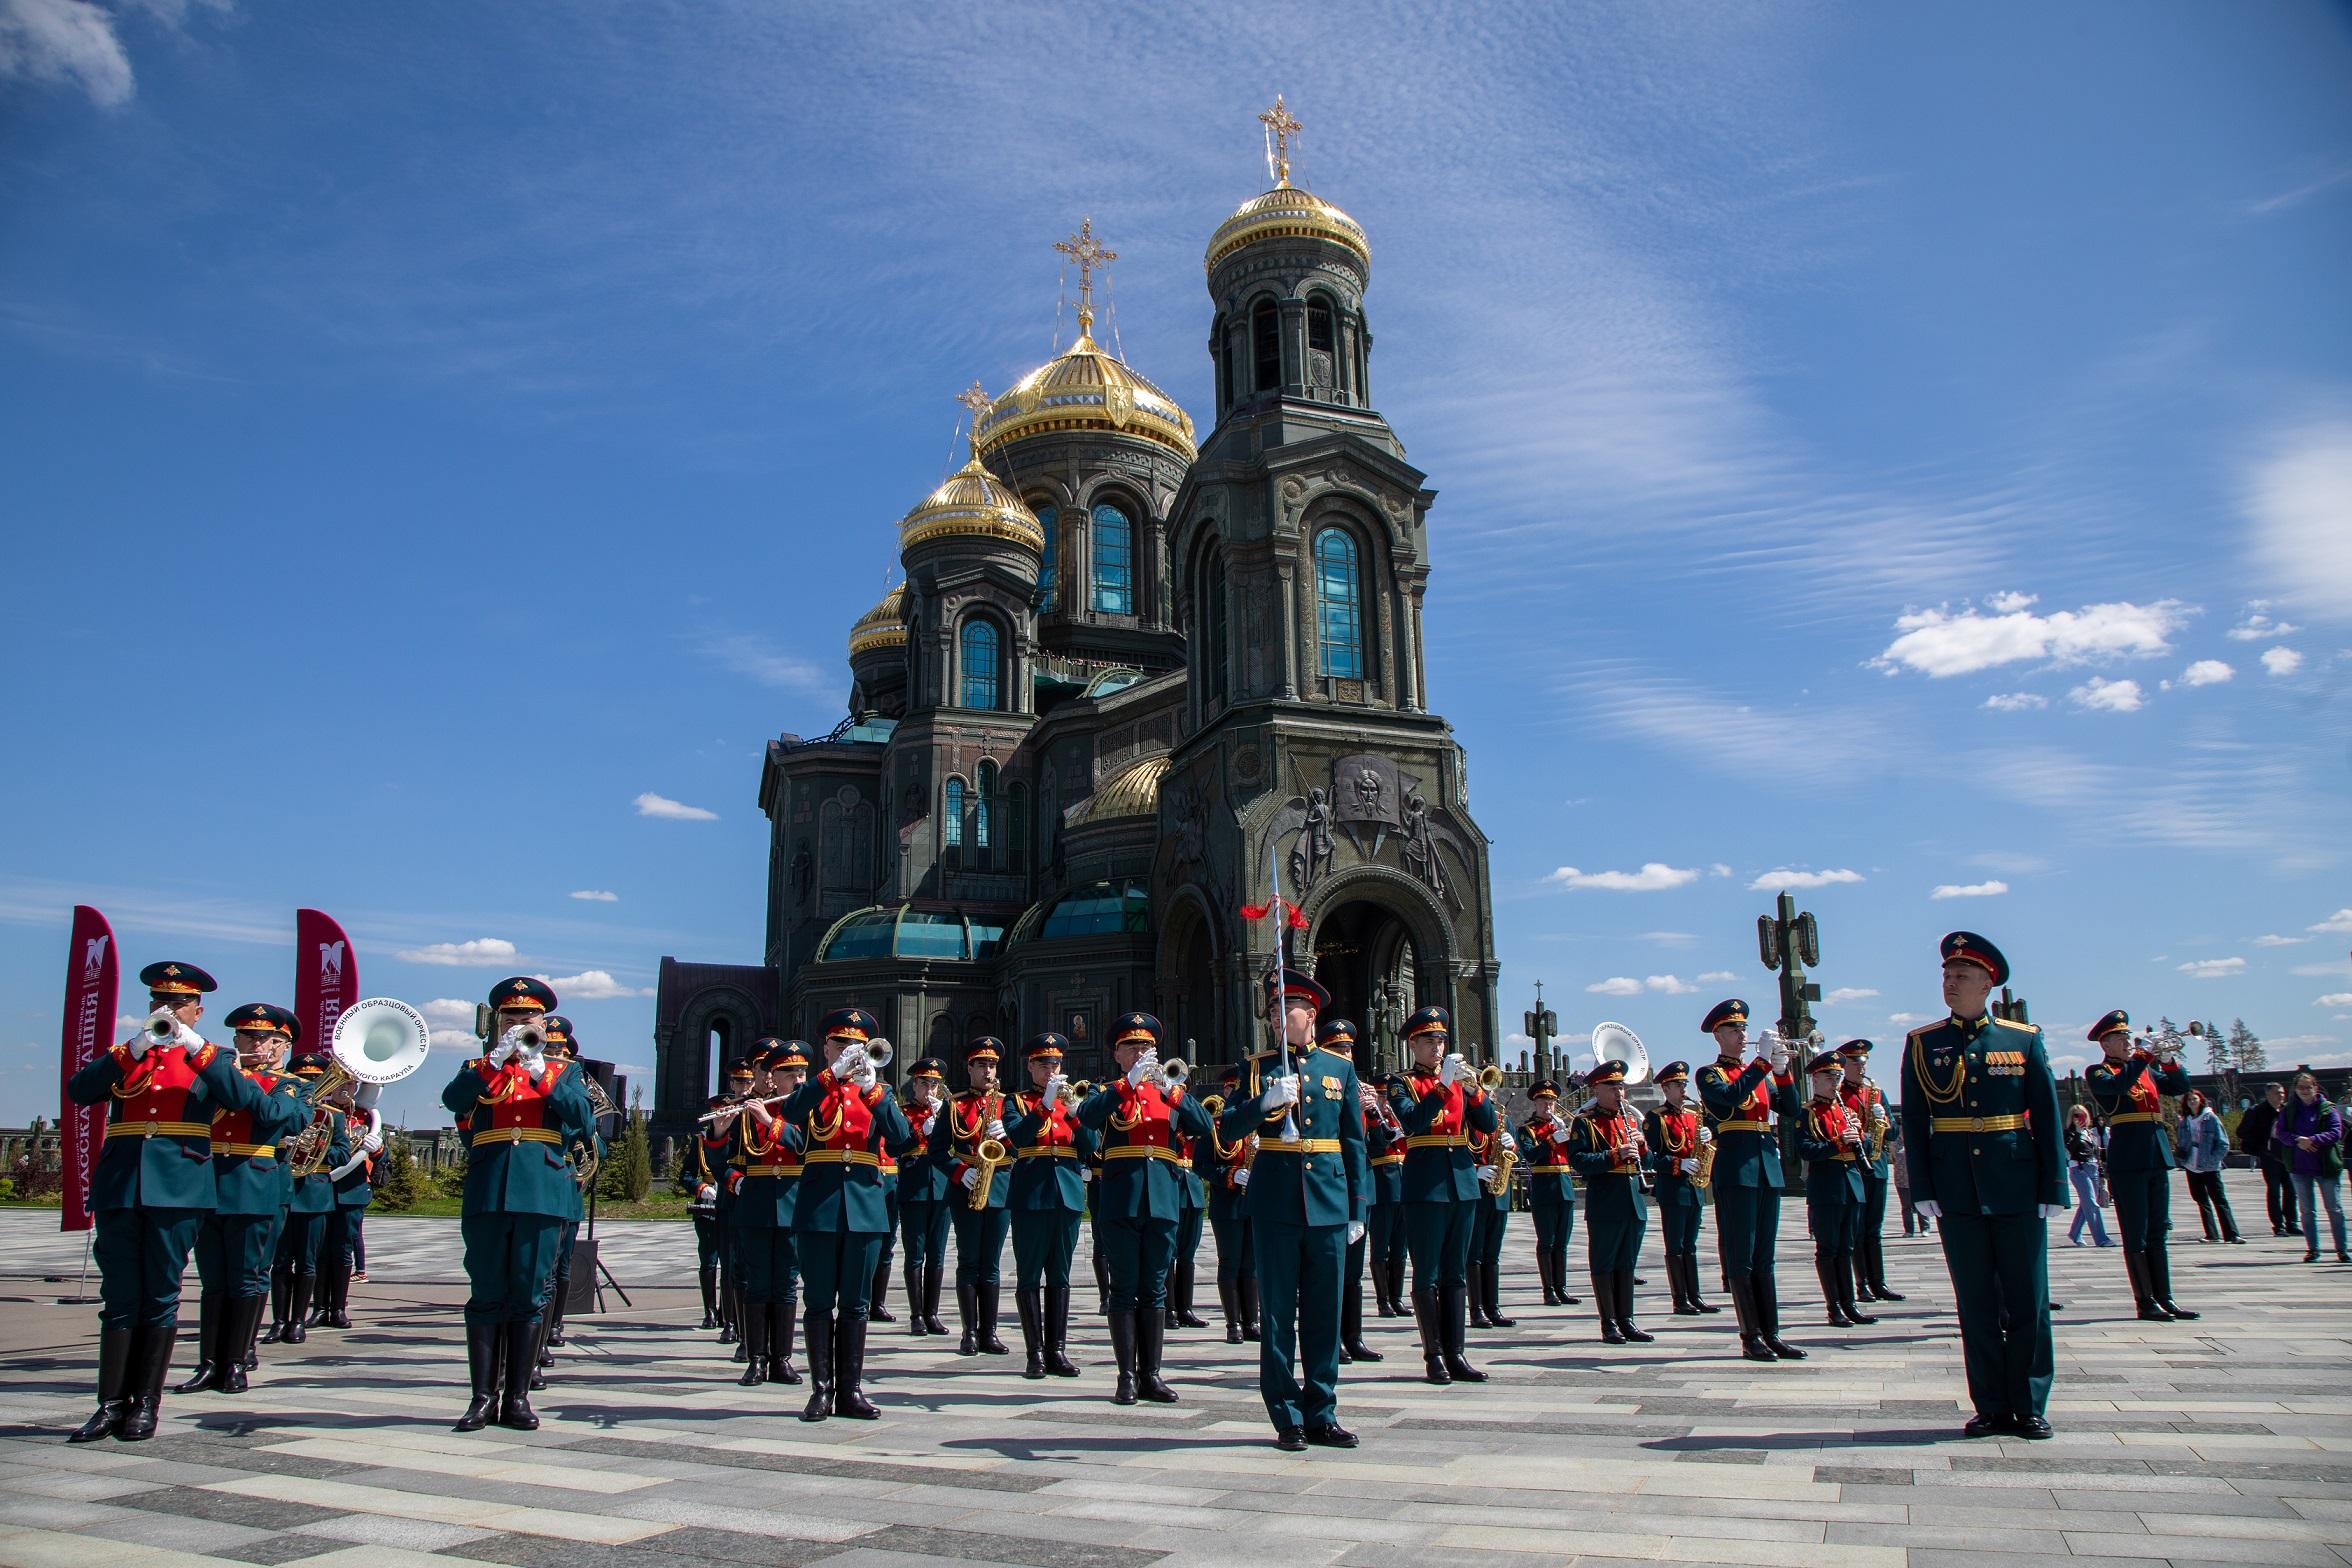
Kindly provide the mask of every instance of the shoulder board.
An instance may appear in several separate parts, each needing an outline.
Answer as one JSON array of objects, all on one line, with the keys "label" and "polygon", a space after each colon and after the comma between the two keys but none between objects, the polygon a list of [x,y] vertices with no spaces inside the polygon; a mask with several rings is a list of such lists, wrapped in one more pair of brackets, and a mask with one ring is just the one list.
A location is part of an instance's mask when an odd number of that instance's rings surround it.
[{"label": "shoulder board", "polygon": [[1942,1021],[1938,1021],[1920,1026],[1909,1031],[1906,1038],[1911,1039],[1932,1033],[1946,1026]]},{"label": "shoulder board", "polygon": [[2040,1033],[2039,1026],[2028,1023],[2015,1021],[2003,1018],[1996,1017],[1992,1020],[1996,1026],[2036,1034]]},{"label": "shoulder board", "polygon": [[1279,1053],[1272,1049],[1263,1049],[1252,1053],[1245,1059],[1253,1061],[1258,1061],[1270,1059],[1276,1057]]}]

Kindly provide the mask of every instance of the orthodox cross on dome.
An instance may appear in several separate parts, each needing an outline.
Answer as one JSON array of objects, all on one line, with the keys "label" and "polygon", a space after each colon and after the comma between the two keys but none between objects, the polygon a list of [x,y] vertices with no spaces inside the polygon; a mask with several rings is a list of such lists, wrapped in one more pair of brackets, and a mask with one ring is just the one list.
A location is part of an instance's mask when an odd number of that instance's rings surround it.
[{"label": "orthodox cross on dome", "polygon": [[970,411],[971,422],[970,438],[975,458],[978,453],[978,429],[981,419],[991,406],[992,401],[981,382],[976,379],[970,386],[956,396],[956,400]]},{"label": "orthodox cross on dome", "polygon": [[1278,94],[1275,104],[1257,117],[1266,128],[1269,141],[1269,164],[1279,189],[1290,185],[1290,143],[1304,128],[1287,110],[1282,95]]},{"label": "orthodox cross on dome", "polygon": [[1077,264],[1081,277],[1081,301],[1079,316],[1082,335],[1090,332],[1094,317],[1091,301],[1091,276],[1096,267],[1106,267],[1117,258],[1117,253],[1104,246],[1095,235],[1091,226],[1091,216],[1086,216],[1078,232],[1055,244],[1055,249]]}]

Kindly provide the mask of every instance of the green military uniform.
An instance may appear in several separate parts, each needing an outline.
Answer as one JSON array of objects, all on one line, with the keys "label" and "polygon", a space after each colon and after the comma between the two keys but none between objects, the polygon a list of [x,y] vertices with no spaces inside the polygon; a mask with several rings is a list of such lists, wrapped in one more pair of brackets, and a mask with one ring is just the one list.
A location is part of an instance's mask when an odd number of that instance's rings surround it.
[{"label": "green military uniform", "polygon": [[[1363,1336],[1363,1288],[1374,1228],[1378,1221],[1379,1181],[1370,1174],[1374,1139],[1393,1137],[1383,1118],[1358,1107],[1365,1135],[1368,1173],[1366,1232],[1352,1241],[1347,1250],[1342,1300],[1341,1355],[1343,1363],[1380,1361],[1385,1358],[1366,1343]],[[1318,1047],[1354,1062],[1354,1026],[1348,1019],[1328,1018],[1317,1024]]]},{"label": "green military uniform", "polygon": [[[288,1181],[278,1143],[307,1123],[308,1114],[298,1082],[271,1070],[247,1071],[239,1068],[265,1098],[253,1111],[217,1111],[210,1122],[216,1206],[202,1218],[194,1245],[202,1288],[202,1312],[198,1361],[189,1378],[173,1391],[241,1393],[248,1389],[245,1360],[267,1303],[277,1238],[283,1224]],[[224,1021],[233,1030],[277,1037],[290,1045],[300,1034],[291,1011],[266,1004],[249,1004],[231,1012]]]},{"label": "green military uniform", "polygon": [[[741,1111],[735,1117],[710,1124],[712,1134],[723,1135],[728,1152],[714,1204],[720,1274],[719,1313],[722,1322],[717,1342],[737,1345],[732,1359],[743,1363],[749,1354],[740,1341],[742,1318],[741,1267],[737,1251],[737,1236],[731,1224],[735,1190],[741,1179],[739,1126]],[[747,1057],[739,1058],[726,1069],[727,1102],[739,1107],[750,1095],[755,1071]]]},{"label": "green military uniform", "polygon": [[[110,1435],[133,1442],[153,1435],[174,1343],[182,1275],[202,1217],[217,1202],[210,1144],[212,1114],[219,1110],[257,1110],[263,1093],[236,1068],[232,1054],[209,1044],[154,1043],[142,1038],[138,1057],[124,1044],[99,1054],[67,1079],[66,1095],[75,1104],[109,1106],[102,1152],[91,1175],[89,1200],[96,1232],[92,1250],[101,1270],[99,1406],[70,1440],[83,1443]],[[211,977],[191,964],[150,964],[141,976],[157,1006],[182,1006],[217,988]]]},{"label": "green military uniform", "polygon": [[1210,1325],[1195,1312],[1196,1257],[1206,1229],[1208,1187],[1197,1167],[1202,1145],[1180,1131],[1176,1139],[1178,1158],[1180,1208],[1173,1255],[1166,1288],[1166,1328],[1204,1328]]},{"label": "green military uniform", "polygon": [[[1007,1195],[1016,1263],[1016,1303],[1024,1340],[1026,1378],[1078,1375],[1067,1354],[1072,1264],[1081,1220],[1087,1209],[1085,1163],[1096,1146],[1095,1134],[1077,1121],[1072,1103],[1062,1095],[1049,1107],[1042,1092],[1031,1088],[1006,1106],[1007,1143],[1014,1154]],[[1025,1063],[1046,1063],[1058,1075],[1068,1042],[1061,1034],[1049,1030],[1032,1038],[1024,1050]]]},{"label": "green military uniform", "polygon": [[[1209,1144],[1215,1167],[1209,1180],[1208,1222],[1218,1248],[1217,1281],[1227,1343],[1236,1345],[1259,1340],[1254,1250],[1246,1207],[1246,1191],[1255,1146],[1248,1135],[1227,1143],[1213,1130]],[[1221,1078],[1222,1098],[1229,1104],[1240,1095],[1241,1069],[1228,1067]]]},{"label": "green military uniform", "polygon": [[[686,1197],[696,1237],[698,1282],[704,1306],[703,1329],[719,1328],[720,1248],[719,1208],[734,1140],[731,1126],[725,1122],[702,1122],[681,1155],[674,1184],[677,1191]],[[713,1095],[706,1100],[706,1111],[723,1109],[727,1102],[723,1096]]]},{"label": "green military uniform", "polygon": [[[1661,1226],[1665,1267],[1677,1315],[1717,1314],[1721,1309],[1702,1300],[1697,1241],[1706,1193],[1697,1183],[1695,1167],[1703,1147],[1700,1112],[1686,1103],[1682,1110],[1663,1104],[1644,1115],[1645,1160],[1649,1167]],[[1661,1087],[1689,1081],[1688,1064],[1674,1060],[1659,1069],[1651,1081]]]},{"label": "green military uniform", "polygon": [[263,1342],[305,1343],[312,1304],[321,1298],[320,1271],[328,1225],[336,1206],[335,1182],[331,1172],[351,1157],[351,1132],[343,1112],[317,1100],[314,1088],[328,1070],[328,1058],[313,1054],[295,1061],[292,1071],[304,1088],[312,1135],[325,1137],[325,1146],[314,1163],[289,1169],[288,1198],[278,1246],[272,1296],[274,1322]]},{"label": "green military uniform", "polygon": [[[1655,1339],[1634,1322],[1634,1275],[1647,1225],[1647,1204],[1640,1189],[1639,1155],[1618,1159],[1617,1150],[1634,1145],[1640,1136],[1640,1119],[1621,1101],[1612,1111],[1590,1103],[1569,1122],[1568,1162],[1585,1183],[1589,1267],[1605,1344],[1645,1343]],[[1584,1077],[1588,1088],[1624,1084],[1627,1068],[1621,1060],[1598,1064]]]},{"label": "green military uniform", "polygon": [[[1212,1130],[1208,1117],[1183,1089],[1166,1087],[1156,1075],[1117,1076],[1098,1086],[1077,1109],[1076,1123],[1101,1144],[1102,1168],[1094,1201],[1110,1284],[1108,1322],[1118,1373],[1113,1402],[1131,1404],[1138,1397],[1165,1403],[1176,1399],[1160,1376],[1165,1332],[1165,1290],[1181,1211],[1183,1178],[1176,1143],[1179,1134],[1205,1138]],[[1132,1011],[1113,1022],[1112,1049],[1134,1043],[1143,1048],[1136,1063],[1155,1062],[1162,1027],[1152,1015]]]},{"label": "green military uniform", "polygon": [[1798,1155],[1805,1161],[1808,1232],[1814,1243],[1817,1277],[1823,1290],[1826,1319],[1834,1328],[1867,1325],[1877,1320],[1862,1311],[1856,1298],[1853,1262],[1864,1200],[1863,1159],[1854,1142],[1865,1134],[1860,1122],[1839,1099],[1834,1085],[1821,1089],[1819,1080],[1842,1070],[1835,1052],[1821,1052],[1807,1067],[1817,1089],[1806,1105],[1796,1140]]},{"label": "green military uniform", "polygon": [[[1434,1384],[1486,1379],[1464,1356],[1468,1301],[1467,1267],[1474,1209],[1482,1193],[1469,1143],[1471,1133],[1490,1134],[1501,1122],[1494,1101],[1468,1077],[1447,1084],[1440,1069],[1413,1069],[1396,1095],[1406,1152],[1400,1182],[1412,1279],[1412,1305],[1422,1339],[1425,1379]],[[1429,1006],[1407,1020],[1405,1039],[1449,1031],[1445,1010]]]},{"label": "green military uniform", "polygon": [[347,1117],[348,1152],[329,1169],[335,1197],[324,1231],[319,1301],[314,1321],[337,1329],[349,1329],[349,1289],[365,1213],[373,1201],[374,1155],[363,1146],[374,1124],[363,1114]]},{"label": "green military uniform", "polygon": [[1575,1188],[1567,1151],[1568,1130],[1565,1121],[1555,1127],[1553,1120],[1559,1092],[1556,1083],[1541,1079],[1530,1086],[1531,1115],[1517,1130],[1526,1175],[1528,1203],[1535,1232],[1535,1256],[1545,1306],[1578,1304],[1578,1299],[1567,1290],[1567,1256],[1575,1222]]},{"label": "green military uniform", "polygon": [[[587,1182],[577,1177],[582,1162],[591,1170],[599,1166],[608,1149],[603,1118],[592,1115],[590,1136],[565,1149],[566,1160],[575,1162],[575,1181],[570,1207],[556,1248],[547,1304],[541,1316],[538,1366],[550,1365],[552,1358],[547,1346],[564,1344],[562,1324],[568,1310],[572,1266],[579,1231],[587,1213]],[[549,1063],[561,1062],[586,1096],[590,1074],[586,1065],[579,1061],[571,1021],[559,1014],[549,1014],[542,1022]],[[532,1386],[534,1392],[546,1385],[535,1371]]]},{"label": "green military uniform", "polygon": [[[1969,1393],[1977,1414],[1969,1432],[2010,1431],[2037,1438],[2050,1435],[2044,1413],[2055,1367],[2048,1290],[2045,1210],[2062,1209],[2065,1191],[2056,1089],[2039,1028],[1990,1017],[1944,1020],[1912,1031],[1905,1042],[1900,1106],[1910,1191],[1916,1204],[1935,1205],[1959,1317]],[[1945,960],[1980,963],[2001,985],[2009,968],[1992,944],[1972,933],[1954,932],[1941,944]]]},{"label": "green military uniform", "polygon": [[[1890,1184],[1891,1114],[1881,1089],[1860,1070],[1874,1047],[1869,1039],[1850,1039],[1839,1047],[1838,1056],[1851,1076],[1838,1090],[1840,1102],[1857,1119],[1865,1137],[1865,1146],[1857,1162],[1864,1190],[1852,1258],[1857,1296],[1864,1301],[1900,1302],[1906,1298],[1887,1285],[1882,1240]],[[1884,1133],[1873,1137],[1873,1127],[1884,1127]]]},{"label": "green military uniform", "polygon": [[[1715,1213],[1719,1255],[1726,1288],[1733,1300],[1745,1357],[1752,1360],[1803,1359],[1805,1352],[1781,1339],[1776,1270],[1776,1249],[1783,1178],[1779,1141],[1771,1121],[1774,1111],[1785,1117],[1799,1114],[1800,1098],[1793,1076],[1772,1074],[1768,1061],[1720,1057],[1697,1072],[1701,1104],[1715,1149],[1709,1192]],[[1731,998],[1711,1009],[1701,1029],[1710,1036],[1718,1025],[1747,1025],[1746,1002]]]},{"label": "green military uniform", "polygon": [[[861,1389],[875,1263],[892,1222],[880,1172],[883,1151],[901,1155],[914,1147],[914,1132],[888,1086],[840,1078],[827,1066],[810,1077],[780,1108],[780,1117],[804,1133],[803,1172],[793,1199],[794,1241],[806,1294],[804,1320],[812,1393],[801,1415],[812,1422],[833,1415],[872,1420],[879,1413]],[[858,1051],[879,1032],[877,1022],[861,1008],[843,1008],[824,1018],[822,1054]]]},{"label": "green military uniform", "polygon": [[[956,1245],[956,1292],[962,1331],[957,1353],[964,1355],[1007,1353],[996,1331],[1001,1297],[1001,1261],[1009,1225],[1009,1179],[1006,1170],[987,1171],[978,1157],[982,1145],[997,1136],[989,1128],[1003,1125],[1009,1098],[999,1089],[982,1093],[971,1088],[958,1094],[951,1113],[934,1119],[929,1149],[947,1163],[951,1181],[950,1201]],[[1002,1063],[1004,1044],[991,1035],[969,1041],[965,1055],[968,1070],[980,1062]]]},{"label": "green military uniform", "polygon": [[[954,1203],[963,1195],[951,1176],[947,1157],[932,1139],[949,1117],[943,1101],[938,1107],[920,1118],[910,1105],[908,1111],[922,1145],[899,1164],[899,1205],[903,1266],[910,1303],[909,1330],[914,1337],[945,1334],[939,1311]],[[909,1082],[924,1080],[943,1087],[946,1065],[939,1058],[923,1058],[908,1073]]]},{"label": "green military uniform", "polygon": [[[1306,1442],[1352,1447],[1356,1439],[1337,1424],[1341,1292],[1350,1226],[1365,1224],[1369,1186],[1357,1075],[1347,1058],[1313,1049],[1291,1053],[1300,1093],[1295,1107],[1267,1106],[1266,1090],[1283,1075],[1283,1054],[1269,1051],[1250,1057],[1239,1090],[1218,1117],[1218,1137],[1229,1146],[1255,1134],[1260,1138],[1241,1203],[1250,1224],[1261,1307],[1260,1390],[1282,1447],[1295,1448]],[[1291,977],[1292,992],[1320,1005],[1311,981]]]},{"label": "green military uniform", "polygon": [[[799,1320],[799,1271],[795,1238],[796,1192],[804,1174],[805,1128],[784,1118],[780,1110],[745,1110],[736,1120],[734,1193],[729,1214],[738,1282],[745,1367],[739,1385],[754,1388],[766,1381],[795,1386],[803,1381],[791,1358]],[[758,1069],[768,1073],[813,1066],[814,1054],[805,1041],[767,1038],[753,1044]]]},{"label": "green military uniform", "polygon": [[1503,1316],[1500,1305],[1500,1266],[1511,1203],[1508,1183],[1501,1192],[1488,1191],[1489,1171],[1500,1181],[1507,1139],[1512,1146],[1512,1159],[1517,1159],[1515,1136],[1502,1124],[1491,1133],[1472,1135],[1469,1147],[1481,1189],[1472,1206],[1471,1240],[1466,1262],[1470,1320],[1472,1327],[1515,1327],[1516,1320]]},{"label": "green military uniform", "polygon": [[[2179,1307],[2172,1298],[2169,1258],[2171,1180],[2176,1163],[2171,1134],[2162,1117],[2161,1096],[2186,1094],[2192,1087],[2189,1076],[2176,1061],[2157,1061],[2151,1052],[2134,1049],[2119,1062],[2105,1059],[2086,1069],[2085,1081],[2109,1131],[2104,1166],[2116,1216],[2118,1236],[2139,1319],[2151,1321],[2199,1318],[2201,1313]],[[2129,1014],[2116,1009],[2092,1027],[2091,1039],[2103,1045],[2108,1034],[2130,1035]]]},{"label": "green military uniform", "polygon": [[1371,1180],[1366,1261],[1373,1284],[1377,1310],[1381,1317],[1406,1316],[1404,1280],[1406,1261],[1402,1176],[1405,1154],[1405,1137],[1394,1106],[1403,1082],[1400,1075],[1391,1074],[1380,1084],[1387,1113],[1373,1115],[1366,1122],[1367,1154]]}]

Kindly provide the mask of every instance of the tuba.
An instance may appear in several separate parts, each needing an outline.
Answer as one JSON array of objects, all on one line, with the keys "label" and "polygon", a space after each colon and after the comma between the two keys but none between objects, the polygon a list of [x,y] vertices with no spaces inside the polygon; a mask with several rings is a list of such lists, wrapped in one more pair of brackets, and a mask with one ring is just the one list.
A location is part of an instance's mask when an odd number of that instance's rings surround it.
[{"label": "tuba", "polygon": [[[574,1143],[565,1153],[572,1166],[575,1183],[583,1192],[594,1181],[601,1166],[593,1136],[588,1141]],[[591,1105],[593,1117],[600,1126],[609,1117],[619,1117],[622,1113],[596,1076],[580,1062],[583,1089]]]},{"label": "tuba", "polygon": [[349,1115],[353,1121],[366,1120],[368,1136],[379,1134],[382,1120],[375,1108],[384,1086],[410,1076],[422,1066],[429,1051],[430,1029],[418,1011],[397,998],[379,997],[359,1000],[339,1015],[329,1042],[330,1068],[311,1087],[313,1122],[288,1142],[286,1160],[298,1176],[312,1174],[323,1167],[332,1131],[327,1102],[348,1092],[351,1097]]}]

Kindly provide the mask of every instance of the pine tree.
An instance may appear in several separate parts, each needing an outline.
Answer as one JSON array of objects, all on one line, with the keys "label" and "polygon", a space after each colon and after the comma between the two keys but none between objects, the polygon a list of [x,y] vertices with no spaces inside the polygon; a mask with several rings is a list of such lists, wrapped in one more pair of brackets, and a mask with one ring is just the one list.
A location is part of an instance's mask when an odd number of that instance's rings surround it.
[{"label": "pine tree", "polygon": [[645,1196],[651,1185],[651,1155],[647,1120],[642,1104],[642,1090],[632,1091],[630,1109],[620,1136],[608,1152],[602,1168],[600,1191],[604,1197],[615,1201],[636,1202]]},{"label": "pine tree", "polygon": [[2235,1036],[2226,1039],[2217,1025],[2208,1026],[2204,1035],[2207,1054],[2206,1068],[2208,1072],[2217,1075],[2227,1070],[2232,1065],[2232,1048]]},{"label": "pine tree", "polygon": [[2259,1070],[2266,1066],[2267,1058],[2265,1049],[2259,1039],[2240,1018],[2233,1021],[2227,1040],[2227,1052],[2230,1063],[2240,1072]]},{"label": "pine tree", "polygon": [[2179,1029],[2167,1015],[2159,1019],[2153,1038],[2157,1051],[2177,1053],[2183,1048],[2183,1038]]},{"label": "pine tree", "polygon": [[400,1211],[412,1207],[422,1192],[423,1183],[411,1142],[405,1132],[388,1130],[372,1201],[375,1206],[388,1211]]}]

